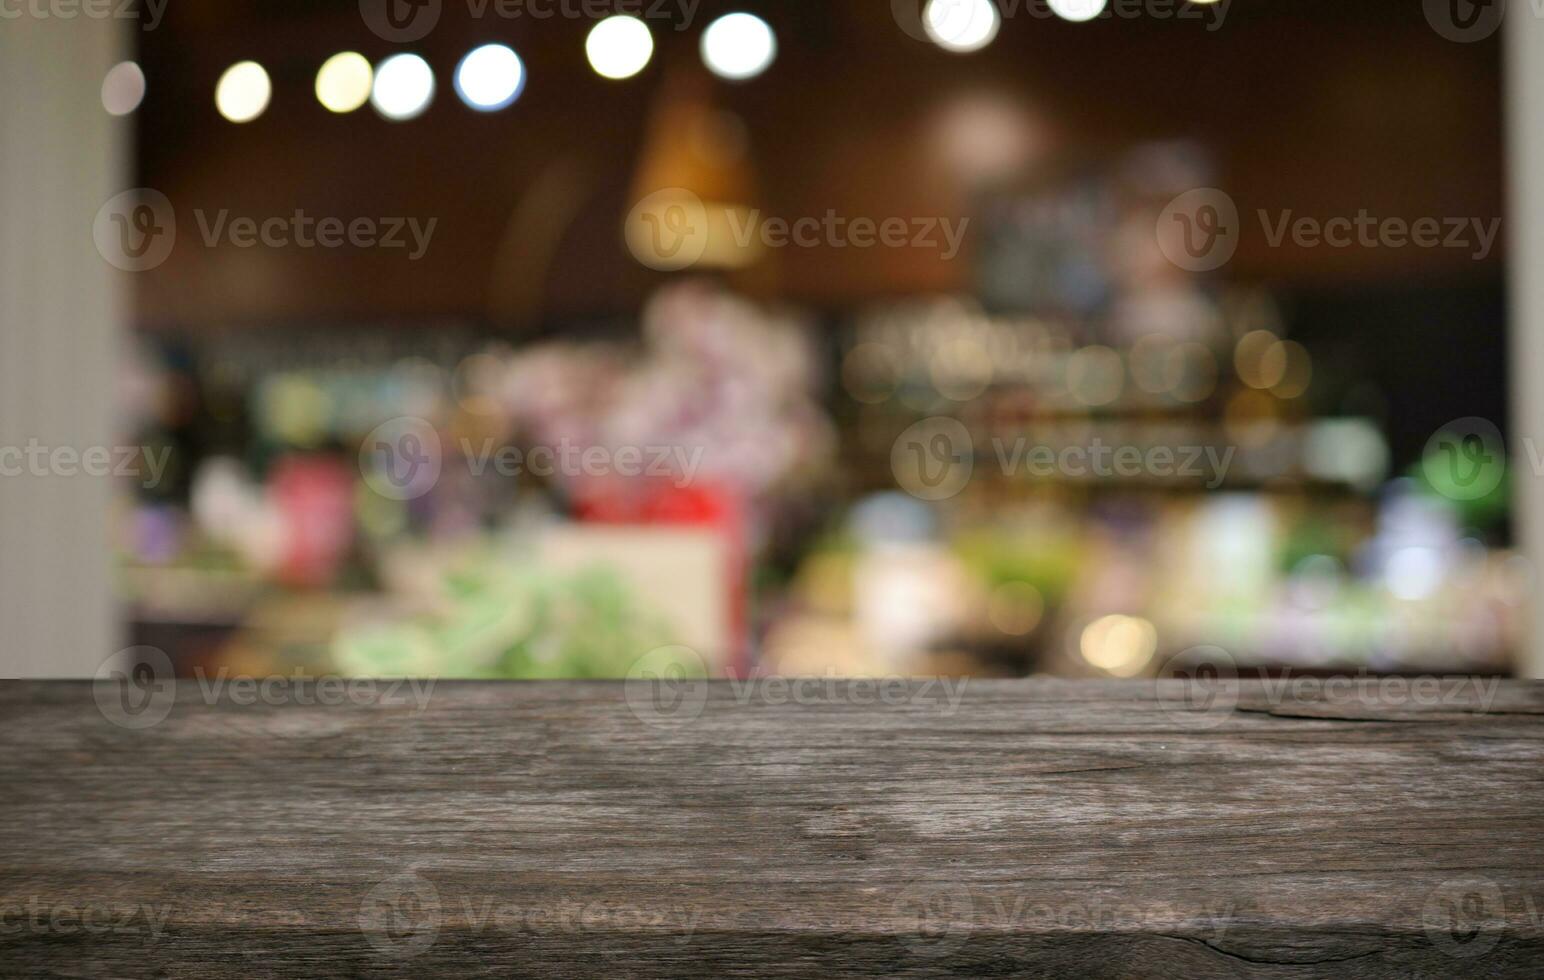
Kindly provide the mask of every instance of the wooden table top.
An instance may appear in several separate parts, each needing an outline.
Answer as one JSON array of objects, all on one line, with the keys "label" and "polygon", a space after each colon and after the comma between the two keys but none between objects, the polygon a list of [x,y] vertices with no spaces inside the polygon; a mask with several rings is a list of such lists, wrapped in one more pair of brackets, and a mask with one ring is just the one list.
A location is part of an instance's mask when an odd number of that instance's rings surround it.
[{"label": "wooden table top", "polygon": [[1205,977],[1544,976],[1544,684],[1431,678],[1421,681],[1248,683],[1201,691],[1177,681],[759,681],[753,684],[300,682],[251,686],[190,681],[134,690],[84,682],[6,682],[0,688],[0,976],[120,977],[866,975]]}]

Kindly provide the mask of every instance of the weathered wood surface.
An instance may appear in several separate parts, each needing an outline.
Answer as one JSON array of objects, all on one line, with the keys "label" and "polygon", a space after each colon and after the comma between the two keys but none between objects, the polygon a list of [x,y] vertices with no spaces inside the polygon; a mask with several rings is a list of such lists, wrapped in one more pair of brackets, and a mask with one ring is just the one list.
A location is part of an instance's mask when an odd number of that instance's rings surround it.
[{"label": "weathered wood surface", "polygon": [[305,686],[276,688],[249,706],[182,681],[164,721],[135,731],[108,720],[87,683],[10,683],[0,686],[0,977],[744,976],[1541,977],[1544,965],[1544,685],[1448,682],[1437,698],[1389,689],[1361,698],[1245,685],[1221,705],[1180,701],[1179,682],[967,682],[957,705],[936,684],[854,688],[823,681],[793,691],[714,684],[650,712],[621,683],[437,683],[420,711],[410,692],[376,689],[368,704],[266,704],[304,700]]}]

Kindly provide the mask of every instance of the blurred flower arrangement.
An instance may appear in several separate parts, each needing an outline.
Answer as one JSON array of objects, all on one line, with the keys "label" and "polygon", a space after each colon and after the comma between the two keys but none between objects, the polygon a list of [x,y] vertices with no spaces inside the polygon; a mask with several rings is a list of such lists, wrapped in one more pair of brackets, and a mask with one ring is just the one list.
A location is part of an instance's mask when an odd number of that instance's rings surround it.
[{"label": "blurred flower arrangement", "polygon": [[[637,337],[602,340],[557,339],[512,348],[502,340],[353,357],[342,363],[334,340],[311,362],[303,349],[270,363],[215,346],[182,359],[243,366],[241,372],[200,369],[197,378],[235,384],[203,395],[238,407],[223,414],[241,427],[216,439],[184,438],[179,453],[212,443],[218,451],[175,459],[189,477],[182,493],[139,502],[131,528],[143,529],[151,512],[178,532],[126,539],[134,595],[155,594],[159,580],[217,558],[260,591],[252,601],[272,607],[295,589],[331,599],[339,625],[325,647],[340,669],[353,673],[485,677],[618,677],[640,653],[669,641],[672,626],[644,604],[635,585],[602,565],[576,570],[539,567],[530,549],[498,545],[505,536],[560,522],[695,525],[722,536],[734,567],[724,574],[723,592],[742,604],[748,564],[788,496],[806,492],[830,473],[836,438],[818,395],[819,363],[803,325],[702,281],[681,281],[661,290],[644,309]],[[436,433],[441,457],[434,484],[407,500],[378,492],[359,448],[376,425],[405,418]],[[623,450],[667,448],[693,460],[689,480],[577,468],[499,472],[469,455],[501,449],[565,448],[618,460]],[[181,375],[168,357],[157,376],[145,371],[146,384],[199,397],[193,374]],[[197,596],[185,596],[180,608],[197,607]]]},{"label": "blurred flower arrangement", "polygon": [[[435,676],[524,679],[622,677],[642,653],[668,644],[668,625],[633,597],[620,578],[601,566],[559,575],[484,547],[457,556],[449,566],[414,578],[426,588],[410,597],[422,610],[400,622],[384,623],[372,613],[340,631],[332,646],[332,658],[339,671],[356,676]],[[701,662],[682,661],[682,670],[701,669]]]},{"label": "blurred flower arrangement", "polygon": [[736,495],[750,505],[754,517],[782,492],[807,486],[828,472],[837,441],[828,416],[816,399],[817,361],[800,326],[707,283],[688,281],[662,289],[645,308],[642,323],[643,344],[637,349],[613,343],[552,342],[507,353],[496,370],[479,371],[479,393],[497,406],[522,438],[536,444],[599,446],[612,451],[625,446],[664,445],[702,451],[697,480]]}]

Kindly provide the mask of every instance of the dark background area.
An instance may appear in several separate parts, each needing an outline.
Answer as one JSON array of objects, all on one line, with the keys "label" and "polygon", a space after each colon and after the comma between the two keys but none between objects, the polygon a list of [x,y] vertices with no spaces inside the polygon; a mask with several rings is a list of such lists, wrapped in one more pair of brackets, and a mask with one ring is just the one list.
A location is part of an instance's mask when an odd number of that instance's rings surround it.
[{"label": "dark background area", "polygon": [[[589,20],[472,18],[463,2],[445,2],[437,28],[416,45],[389,45],[366,29],[355,2],[192,2],[169,4],[163,25],[141,35],[139,57],[152,84],[139,116],[139,177],[179,206],[251,214],[409,215],[439,218],[432,250],[418,263],[390,251],[204,248],[188,235],[165,265],[141,278],[136,307],[142,326],[184,328],[288,318],[428,314],[495,317],[512,329],[547,319],[633,311],[663,277],[633,263],[616,234],[653,109],[668,86],[701,86],[706,98],[745,120],[758,205],[768,214],[968,215],[973,189],[937,153],[938,133],[962,103],[1015,123],[1027,171],[1153,139],[1193,139],[1215,154],[1218,180],[1246,216],[1261,208],[1323,218],[1364,209],[1377,216],[1493,216],[1501,214],[1500,38],[1455,45],[1431,31],[1418,5],[1393,1],[1234,0],[1216,32],[1206,19],[1113,18],[1080,25],[1024,14],[1006,18],[996,43],[965,58],[905,36],[885,3],[702,3],[687,31],[653,26],[657,54],[642,75],[618,84],[593,75],[582,55]],[[1369,284],[1474,287],[1499,283],[1504,247],[1480,263],[1455,250],[1272,248],[1257,234],[1245,236],[1228,275],[1286,290]],[[892,293],[961,289],[968,269],[925,250],[792,249],[736,288],[837,310]],[[310,90],[316,65],[339,50],[357,50],[374,62],[398,49],[423,53],[439,77],[435,100],[423,117],[397,124],[365,110],[338,117],[318,106]],[[748,9],[770,21],[782,41],[776,63],[758,85],[709,80],[696,54],[697,38],[713,16],[728,9]],[[450,89],[450,73],[466,49],[493,39],[512,45],[526,62],[529,82],[518,104],[485,116],[464,108]],[[253,123],[232,126],[217,115],[210,95],[221,70],[244,57],[262,61],[275,81],[271,108]],[[555,246],[549,258],[515,254],[497,266],[495,248],[521,209]],[[530,285],[516,308],[493,302],[516,282]]]}]

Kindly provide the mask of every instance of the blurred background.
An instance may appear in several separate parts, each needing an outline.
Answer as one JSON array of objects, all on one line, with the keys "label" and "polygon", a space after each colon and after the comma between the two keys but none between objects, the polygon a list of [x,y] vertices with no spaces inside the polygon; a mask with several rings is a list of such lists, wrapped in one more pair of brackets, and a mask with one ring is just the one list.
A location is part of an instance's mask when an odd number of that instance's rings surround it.
[{"label": "blurred background", "polygon": [[[86,674],[123,646],[160,649],[178,669],[517,678],[621,676],[658,646],[708,674],[1154,676],[1203,661],[1298,671],[1526,673],[1531,566],[1517,546],[1511,497],[1526,484],[1504,478],[1508,404],[1503,35],[1465,5],[1309,0],[835,0],[829,3],[696,0],[181,0],[68,17],[44,1],[6,23],[6,323],[3,347],[5,601],[19,651],[5,673]],[[59,448],[105,448],[112,473],[87,482]]]}]

